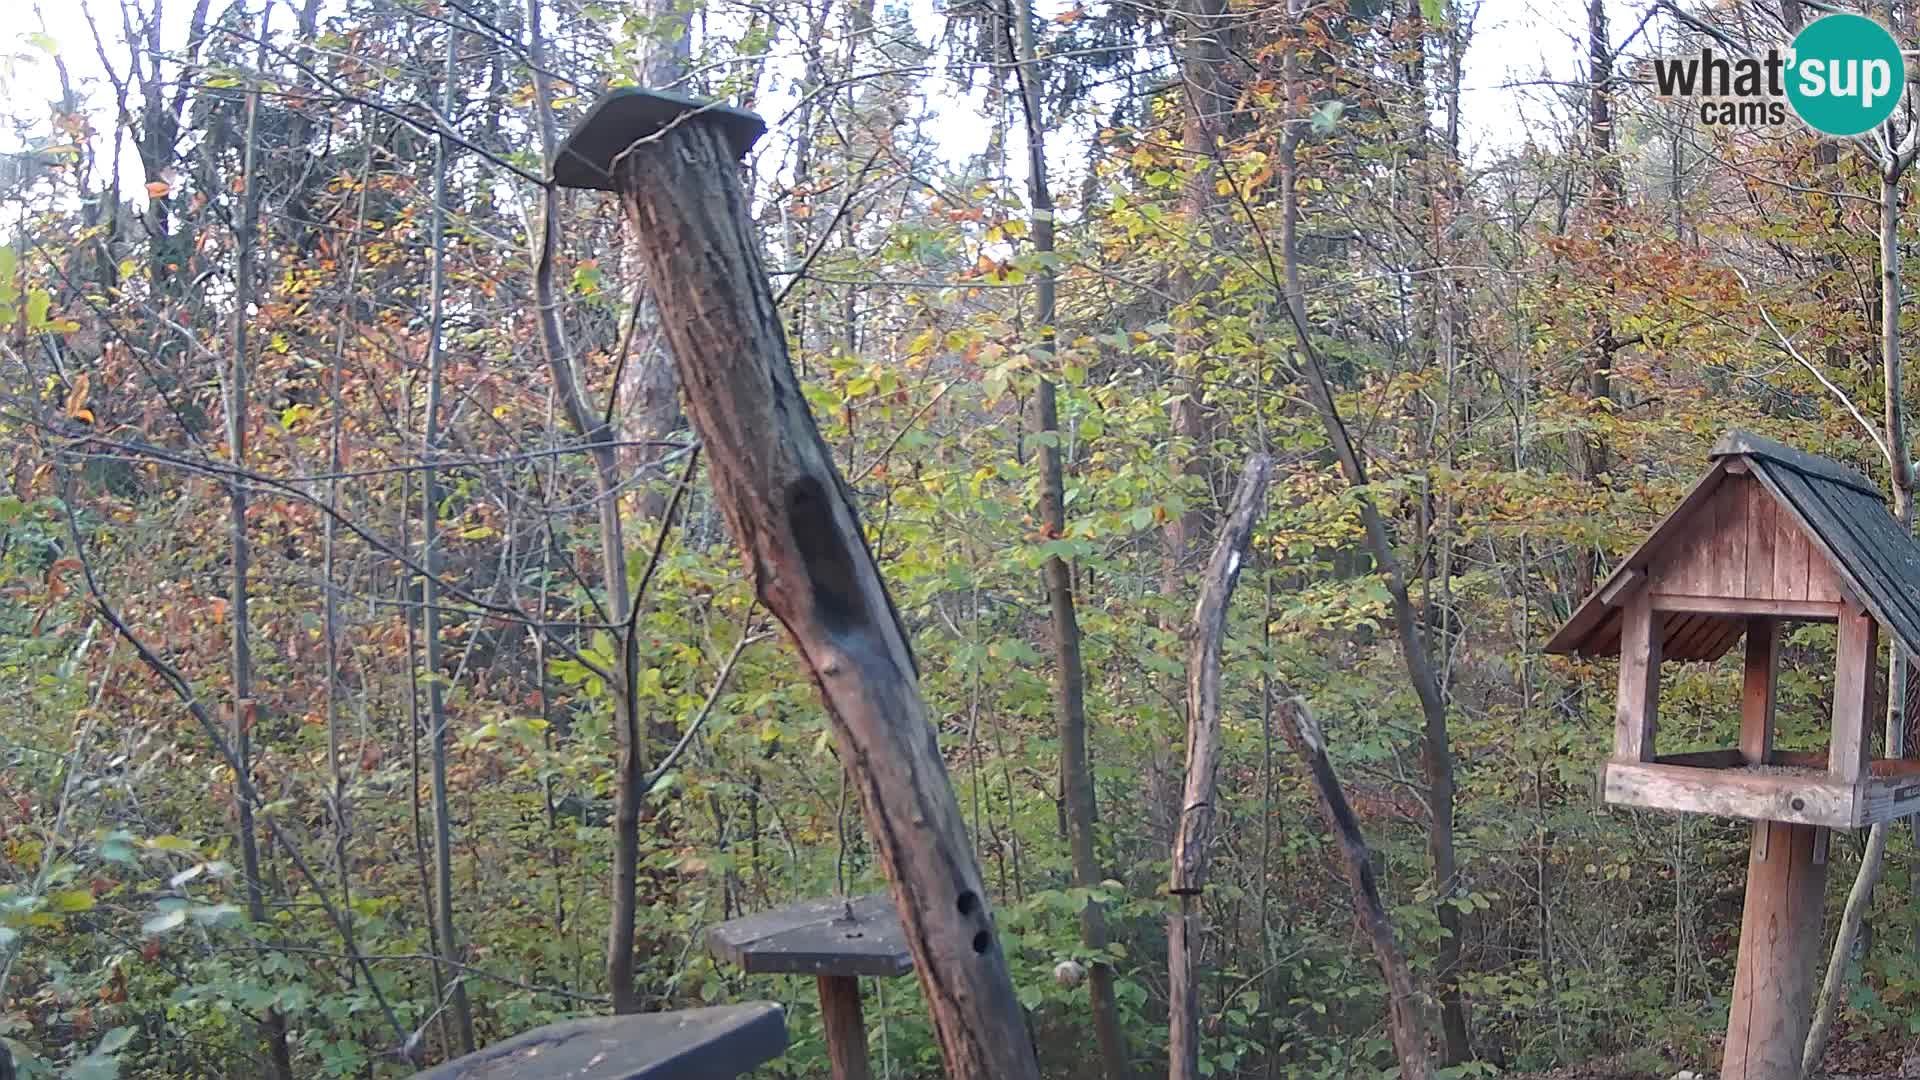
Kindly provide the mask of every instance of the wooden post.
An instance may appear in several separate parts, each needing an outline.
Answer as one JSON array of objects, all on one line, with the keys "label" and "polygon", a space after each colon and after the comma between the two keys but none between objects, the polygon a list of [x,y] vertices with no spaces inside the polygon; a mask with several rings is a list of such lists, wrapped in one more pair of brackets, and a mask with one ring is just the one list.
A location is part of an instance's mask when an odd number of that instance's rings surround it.
[{"label": "wooden post", "polygon": [[589,115],[562,150],[609,177],[634,225],[684,394],[687,415],[702,441],[715,495],[748,567],[760,601],[782,622],[823,698],[841,763],[860,793],[865,825],[889,884],[949,1076],[955,1080],[1029,1080],[1038,1076],[1037,1062],[959,807],[921,694],[910,642],[873,559],[853,500],[811,415],[789,359],[786,336],[764,270],[736,161],[762,125],[752,115],[652,91],[610,94]]},{"label": "wooden post", "polygon": [[1616,711],[1616,735],[1615,758],[1626,761],[1646,762],[1653,759],[1662,655],[1659,620],[1653,611],[1649,591],[1643,587],[1633,590],[1626,599],[1622,611],[1618,692]]},{"label": "wooden post", "polygon": [[1779,623],[1775,618],[1753,617],[1747,623],[1741,723],[1739,745],[1743,760],[1749,764],[1765,764],[1771,759],[1775,721],[1775,684],[1779,646]]},{"label": "wooden post", "polygon": [[817,980],[826,1043],[830,1060],[832,1080],[868,1080],[872,1078],[859,982],[855,976],[821,975]]},{"label": "wooden post", "polygon": [[1839,617],[1833,707],[1833,724],[1828,769],[1836,777],[1855,783],[1867,773],[1871,739],[1867,718],[1877,654],[1878,622],[1854,604],[1848,603]]},{"label": "wooden post", "polygon": [[1815,976],[1818,969],[1826,862],[1815,858],[1816,838],[1822,827],[1774,822],[1756,822],[1753,827],[1746,896],[1721,1080],[1799,1080],[1801,1056],[1810,1021]]}]

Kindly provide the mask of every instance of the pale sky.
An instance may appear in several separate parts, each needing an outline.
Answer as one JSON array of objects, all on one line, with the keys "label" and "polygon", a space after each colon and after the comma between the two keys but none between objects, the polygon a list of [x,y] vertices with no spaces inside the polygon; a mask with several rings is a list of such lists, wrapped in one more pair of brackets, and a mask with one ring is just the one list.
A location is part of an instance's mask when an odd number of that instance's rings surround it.
[{"label": "pale sky", "polygon": [[[1578,82],[1584,69],[1585,0],[1482,0],[1463,76],[1463,143],[1470,159],[1484,160],[1522,141],[1529,121],[1543,117],[1550,89],[1541,81]],[[76,81],[89,92],[94,124],[103,133],[113,128],[108,96],[80,0],[39,0],[39,17],[13,0],[15,16],[0,34],[0,94],[16,112],[29,113],[43,132],[45,112],[34,105],[58,96],[52,60],[43,52],[40,19]],[[959,161],[984,150],[990,124],[978,113],[983,94],[952,91],[930,94],[941,144],[950,160]],[[943,18],[935,0],[910,0],[909,10],[921,41],[932,41],[940,34]],[[1610,2],[1615,43],[1637,24],[1644,5]],[[117,0],[87,0],[107,30],[118,30]],[[777,89],[759,102],[769,119],[779,117],[793,98]],[[1035,13],[1046,18],[1072,6],[1073,0],[1038,0]],[[18,149],[22,143],[14,129],[0,128],[0,150]],[[169,19],[184,23],[188,3],[168,4]],[[162,38],[171,46],[184,35],[184,25],[174,25]],[[291,9],[283,9],[282,27],[291,26]],[[124,185],[137,192],[138,182]]]}]

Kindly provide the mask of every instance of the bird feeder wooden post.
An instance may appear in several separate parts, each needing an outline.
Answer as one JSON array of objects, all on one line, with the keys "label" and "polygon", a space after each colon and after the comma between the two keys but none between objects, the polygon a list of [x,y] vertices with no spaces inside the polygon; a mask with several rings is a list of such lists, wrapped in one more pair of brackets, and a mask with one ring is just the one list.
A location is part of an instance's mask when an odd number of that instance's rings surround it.
[{"label": "bird feeder wooden post", "polygon": [[[1920,654],[1920,545],[1888,512],[1879,489],[1845,465],[1735,431],[1715,445],[1710,471],[1576,612],[1547,645],[1549,653],[1620,657],[1614,750],[1601,775],[1605,801],[1618,805],[1743,818],[1753,821],[1745,903],[1721,1080],[1797,1080],[1819,962],[1828,829],[1856,829],[1920,810],[1920,761],[1871,758],[1879,632],[1885,626],[1894,647]],[[1656,750],[1660,672],[1664,661],[1715,660],[1745,638],[1738,745],[1725,749],[1661,755]],[[1774,747],[1776,677],[1784,623],[1829,622],[1838,625],[1831,733],[1826,752],[1781,752]]]},{"label": "bird feeder wooden post", "polygon": [[708,949],[715,957],[750,973],[810,974],[816,977],[833,1080],[871,1080],[872,1074],[859,983],[860,976],[893,977],[911,972],[913,963],[890,899],[881,893],[854,898],[813,900],[723,923],[708,930]]},{"label": "bird feeder wooden post", "polygon": [[811,415],[790,361],[784,329],[764,269],[737,162],[766,127],[753,113],[655,91],[627,89],[608,94],[582,119],[554,159],[556,185],[617,191],[635,231],[692,424],[701,439],[715,495],[765,607],[782,622],[821,694],[842,764],[859,793],[867,831],[889,882],[903,937],[919,977],[948,1076],[956,1080],[1029,1080],[1038,1076],[1036,1056],[992,919],[988,897],[917,679],[909,635],[883,584],[850,493]]}]

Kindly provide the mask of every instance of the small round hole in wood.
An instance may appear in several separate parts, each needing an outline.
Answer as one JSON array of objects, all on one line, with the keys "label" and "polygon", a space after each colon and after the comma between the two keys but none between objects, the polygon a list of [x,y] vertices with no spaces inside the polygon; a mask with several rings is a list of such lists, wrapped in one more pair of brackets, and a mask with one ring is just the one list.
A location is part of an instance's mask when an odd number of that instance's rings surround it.
[{"label": "small round hole in wood", "polygon": [[978,909],[978,898],[974,892],[967,890],[960,893],[957,899],[957,911],[963,915],[971,915]]},{"label": "small round hole in wood", "polygon": [[1796,797],[1791,800],[1791,806],[1794,811],[1802,811],[1806,808],[1804,798]]},{"label": "small round hole in wood", "polygon": [[987,931],[983,930],[976,933],[971,941],[973,949],[978,955],[987,953],[991,945],[991,934]]}]

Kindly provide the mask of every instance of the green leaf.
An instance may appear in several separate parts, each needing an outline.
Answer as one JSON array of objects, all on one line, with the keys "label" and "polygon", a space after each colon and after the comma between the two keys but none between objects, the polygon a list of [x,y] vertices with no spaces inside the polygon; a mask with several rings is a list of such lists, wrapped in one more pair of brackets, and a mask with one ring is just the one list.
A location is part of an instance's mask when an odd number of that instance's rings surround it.
[{"label": "green leaf", "polygon": [[112,1029],[103,1037],[93,1053],[97,1055],[109,1055],[117,1053],[129,1043],[135,1033],[135,1029],[129,1026],[123,1026]]},{"label": "green leaf", "polygon": [[1447,15],[1446,0],[1421,0],[1421,9],[1424,20],[1430,24],[1439,25],[1447,23]]},{"label": "green leaf", "polygon": [[148,935],[160,935],[171,931],[183,925],[188,917],[187,908],[180,906],[153,916],[142,922],[142,932]]},{"label": "green leaf", "polygon": [[65,890],[49,893],[46,898],[46,906],[48,910],[65,913],[91,911],[95,905],[94,897],[90,891],[83,889],[76,890]]}]

